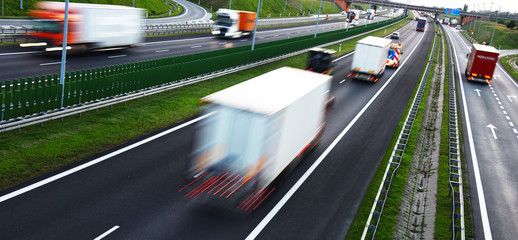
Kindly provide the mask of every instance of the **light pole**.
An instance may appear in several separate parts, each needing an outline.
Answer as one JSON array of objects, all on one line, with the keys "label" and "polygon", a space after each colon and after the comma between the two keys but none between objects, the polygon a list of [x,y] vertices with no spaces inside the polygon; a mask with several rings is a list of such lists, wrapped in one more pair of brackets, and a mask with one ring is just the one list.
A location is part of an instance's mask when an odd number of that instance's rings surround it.
[{"label": "light pole", "polygon": [[312,9],[312,2],[314,1],[311,0],[310,8],[309,12],[311,15]]},{"label": "light pole", "polygon": [[299,12],[300,13],[302,14],[302,6],[303,0],[301,0],[301,4]]},{"label": "light pole", "polygon": [[[479,28],[477,32],[477,35],[479,35],[482,23],[479,25]],[[485,3],[483,3],[484,7],[485,10]]]},{"label": "light pole", "polygon": [[490,21],[490,17],[492,8],[492,4],[494,3],[491,3],[490,12],[488,18],[488,19],[485,30],[484,35],[483,41],[485,41],[486,34],[487,32],[487,28]]},{"label": "light pole", "polygon": [[287,0],[285,0],[284,13],[285,15],[285,12],[286,8]]},{"label": "light pole", "polygon": [[316,38],[318,28],[319,18],[321,12],[322,4],[322,0],[321,0],[320,4],[319,11],[317,18],[317,22],[315,31],[314,38]]},{"label": "light pole", "polygon": [[490,44],[492,47],[492,43],[496,27],[498,21],[499,13],[499,12],[501,8],[501,6],[500,6],[498,11],[497,12],[497,17],[495,22],[495,26],[493,31],[491,39]]},{"label": "light pole", "polygon": [[68,24],[68,16],[69,0],[66,0],[65,5],[65,17],[64,21],[63,40],[61,64],[60,78],[60,82],[62,89],[61,95],[60,108],[63,108],[64,90],[64,80],[65,72],[66,56],[67,44]]},{"label": "light pole", "polygon": [[256,32],[258,19],[259,11],[260,4],[261,0],[258,0],[258,5],[256,14],[255,27],[254,26],[253,40],[251,49],[253,52],[255,44]]},{"label": "light pole", "polygon": [[230,0],[229,3],[229,9],[231,9],[231,4],[232,0]]},{"label": "light pole", "polygon": [[23,0],[20,0],[20,9],[24,10],[23,9]]}]

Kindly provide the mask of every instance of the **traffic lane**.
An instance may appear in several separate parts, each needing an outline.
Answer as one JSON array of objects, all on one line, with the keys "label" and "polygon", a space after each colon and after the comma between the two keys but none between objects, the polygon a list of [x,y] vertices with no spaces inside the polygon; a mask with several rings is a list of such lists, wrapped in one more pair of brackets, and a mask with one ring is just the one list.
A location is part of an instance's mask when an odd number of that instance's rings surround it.
[{"label": "traffic lane", "polygon": [[[113,51],[108,51],[94,52],[82,54],[68,54],[66,70],[72,71],[109,66],[176,56],[185,55],[202,52],[232,47],[251,45],[252,38],[234,39],[219,39],[209,35],[206,37],[199,37],[191,39],[182,39],[151,42],[144,43],[144,46],[136,48]],[[4,71],[0,71],[0,80],[3,82],[10,79],[31,77],[49,74],[59,73],[61,57],[59,53],[49,54],[42,52],[36,53],[24,50],[24,52],[9,52],[0,54],[0,68]],[[260,43],[306,35],[310,34],[314,32],[314,26],[302,26],[300,27],[292,27],[284,29],[266,30],[261,30],[257,32],[257,36],[256,43]],[[321,31],[330,31],[334,29],[340,29],[341,23],[326,23],[326,29]]]},{"label": "traffic lane", "polygon": [[[190,150],[190,144],[193,130],[191,125],[151,142],[143,147],[128,151],[70,175],[16,197],[0,203],[0,225],[3,229],[2,234],[7,239],[75,239],[79,236],[83,236],[87,239],[92,239],[116,224],[121,226],[121,230],[125,229],[133,223],[146,220],[167,208],[169,214],[175,215],[174,212],[184,207],[182,203],[182,196],[177,192],[185,181],[186,159]],[[83,161],[87,162],[105,154],[103,153]],[[164,224],[170,225],[176,219],[169,219]],[[119,147],[109,152],[115,151],[123,147]]]},{"label": "traffic lane", "polygon": [[[425,38],[419,48],[375,101],[307,180],[288,201],[274,218],[267,224],[265,229],[259,234],[257,239],[275,239],[277,235],[287,239],[336,239],[343,238],[347,232],[370,181],[382,158],[419,78],[422,69],[426,62],[427,48],[432,43],[432,38]],[[390,75],[388,74],[375,84],[359,81],[349,81],[348,84],[334,90],[337,103],[329,117],[328,125],[326,131],[334,133],[325,137],[324,141],[332,141],[336,133],[342,131],[358,112],[358,108],[363,107]],[[303,161],[298,169],[291,175],[287,185],[292,185],[299,177],[314,161],[312,157]]]},{"label": "traffic lane", "polygon": [[[464,56],[470,49],[460,35],[456,34],[453,30],[447,29],[455,38],[458,62],[460,68],[462,85],[466,98],[468,112],[471,122],[471,129],[473,133],[473,143],[476,148],[476,153],[484,194],[482,199],[476,199],[474,222],[475,226],[480,226],[484,223],[480,216],[479,202],[486,202],[487,212],[493,238],[498,239],[510,239],[518,233],[517,216],[518,211],[516,207],[518,202],[516,198],[518,186],[518,177],[512,174],[518,169],[518,165],[515,161],[518,152],[516,150],[518,144],[509,112],[516,112],[515,108],[508,108],[504,105],[509,105],[511,101],[506,101],[500,92],[516,91],[516,87],[511,86],[513,80],[500,77],[500,69],[495,69],[495,78],[492,84],[468,82],[463,73],[467,61]],[[476,234],[480,236],[484,233],[479,230]],[[474,156],[468,155],[472,161]],[[473,177],[470,177],[470,181],[474,182]]]},{"label": "traffic lane", "polygon": [[[63,200],[58,204],[50,206],[36,205],[39,207],[31,208],[24,205],[20,198],[17,202],[21,207],[14,214],[26,215],[35,212],[39,208],[47,208],[52,209],[51,213],[71,212],[66,220],[61,220],[62,230],[50,236],[60,237],[79,232],[86,236],[90,236],[96,233],[101,233],[112,226],[116,225],[121,227],[113,233],[113,237],[122,234],[126,240],[125,230],[131,232],[132,236],[146,236],[150,227],[164,231],[155,233],[164,236],[216,236],[226,238],[238,235],[246,236],[258,221],[253,220],[238,224],[234,220],[224,221],[217,217],[213,218],[205,216],[207,213],[195,211],[184,211],[185,206],[182,201],[183,194],[175,192],[187,182],[183,178],[184,167],[178,166],[168,167],[167,162],[172,156],[184,156],[188,154],[188,146],[184,144],[187,137],[192,135],[186,127],[185,133],[171,134],[165,137],[154,141],[150,144],[145,145],[152,150],[141,150],[118,156],[102,163],[91,167],[80,172],[87,175],[91,172],[91,176],[77,177],[85,179],[77,181],[72,178],[53,183],[41,188],[44,193],[52,192],[60,196],[69,194],[61,194],[60,191],[68,191],[76,186],[83,186],[73,192],[78,194],[70,198],[79,201],[86,199],[86,203],[76,203],[72,201]],[[79,219],[75,221],[74,216],[83,216],[83,211],[75,209],[59,209],[62,205],[71,206],[95,205],[87,212],[93,215],[86,220]],[[89,196],[98,196],[103,199],[117,199],[113,201],[104,200],[99,203],[88,202]],[[39,216],[50,222],[54,219],[64,219],[47,214]],[[58,190],[50,190],[45,188],[57,183],[65,185]],[[111,187],[105,190],[106,182],[114,182],[114,185],[122,185],[127,187]],[[252,215],[261,220],[261,211],[265,211],[269,208],[265,207]],[[96,231],[82,232],[82,230],[74,227],[80,225]],[[50,224],[40,229],[31,229],[31,232],[45,232]],[[145,182],[139,179],[140,174],[150,183],[141,185],[133,182]],[[96,178],[100,180],[87,187],[88,181],[83,180]],[[179,149],[173,149],[164,154],[160,151],[177,145]],[[168,189],[167,196],[157,196],[156,192],[163,193],[164,188]],[[171,215],[164,214],[164,205],[168,205]],[[15,238],[25,239],[25,237],[14,232],[9,235],[14,234]],[[158,199],[168,202],[162,205],[152,201]],[[44,196],[32,196],[28,199],[44,199]],[[106,175],[115,174],[116,181],[103,175]],[[24,226],[23,223],[13,222],[15,226]],[[121,200],[116,196],[123,196],[128,203]],[[150,171],[150,165],[159,166]],[[183,225],[185,223],[200,223],[197,225],[190,224]],[[158,163],[154,161],[166,161],[165,163]],[[187,160],[178,160],[185,164]],[[139,206],[144,206],[145,210],[141,210]],[[30,208],[27,214],[22,212]],[[94,214],[102,212],[102,216]],[[329,134],[329,127],[325,134]],[[49,201],[55,204],[57,201]],[[143,199],[142,195],[148,197]],[[115,216],[110,218],[104,216]],[[93,221],[96,225],[92,226]],[[202,228],[194,228],[198,226]]]}]

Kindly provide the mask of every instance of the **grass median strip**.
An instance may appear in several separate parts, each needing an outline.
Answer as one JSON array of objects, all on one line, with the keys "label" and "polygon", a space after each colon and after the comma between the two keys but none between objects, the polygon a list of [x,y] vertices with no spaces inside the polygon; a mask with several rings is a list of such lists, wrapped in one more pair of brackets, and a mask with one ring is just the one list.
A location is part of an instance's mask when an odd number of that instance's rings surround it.
[{"label": "grass median strip", "polygon": [[[38,126],[24,127],[20,133],[13,131],[0,133],[0,189],[5,189],[39,176],[111,148],[131,140],[159,130],[177,122],[197,114],[199,110],[199,99],[202,97],[282,66],[289,66],[299,68],[304,68],[307,60],[307,53],[244,71],[232,74],[165,93],[122,104],[113,105],[113,109],[107,108],[100,109],[96,112],[83,113],[81,117],[73,116],[64,118],[63,122],[57,120],[44,123],[42,127]],[[364,36],[347,41],[348,47],[341,46],[343,52],[353,51],[355,42]],[[385,36],[384,30],[379,30],[368,35]],[[396,30],[400,26],[396,24],[387,28],[387,33]]]},{"label": "grass median strip", "polygon": [[[518,57],[518,55],[510,55],[500,58],[500,62],[501,64],[507,72],[509,74],[513,77],[515,81],[518,81],[518,72],[512,67],[508,61],[510,59],[512,59]],[[518,61],[514,63],[518,65]]]}]

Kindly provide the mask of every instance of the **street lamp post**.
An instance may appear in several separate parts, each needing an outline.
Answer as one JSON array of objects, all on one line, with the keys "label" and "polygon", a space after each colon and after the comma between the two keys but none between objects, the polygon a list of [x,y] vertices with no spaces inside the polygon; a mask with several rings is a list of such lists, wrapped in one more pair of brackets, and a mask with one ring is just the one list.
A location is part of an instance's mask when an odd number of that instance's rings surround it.
[{"label": "street lamp post", "polygon": [[253,51],[254,49],[256,36],[256,32],[258,19],[260,4],[261,0],[258,0],[258,5],[256,14],[255,27],[254,26],[253,40],[251,50]]},{"label": "street lamp post", "polygon": [[317,18],[317,22],[315,31],[314,38],[316,38],[318,28],[319,18],[321,12],[322,6],[322,0],[321,0],[320,4],[319,11]]},{"label": "street lamp post", "polygon": [[499,13],[499,12],[501,8],[501,7],[500,5],[498,12],[497,10],[497,15],[495,23],[495,25],[492,35],[491,39],[490,44],[492,47],[492,43],[496,27],[498,21]]},{"label": "street lamp post", "polygon": [[65,5],[65,15],[64,22],[63,37],[62,56],[61,61],[60,78],[60,82],[62,89],[61,95],[60,108],[63,108],[64,90],[64,78],[65,74],[66,56],[67,44],[68,24],[68,18],[69,0],[66,0]]},{"label": "street lamp post", "polygon": [[287,0],[285,0],[284,13],[285,15],[285,12],[286,8]]},{"label": "street lamp post", "polygon": [[230,0],[229,3],[229,9],[231,9],[231,4],[232,0]]}]

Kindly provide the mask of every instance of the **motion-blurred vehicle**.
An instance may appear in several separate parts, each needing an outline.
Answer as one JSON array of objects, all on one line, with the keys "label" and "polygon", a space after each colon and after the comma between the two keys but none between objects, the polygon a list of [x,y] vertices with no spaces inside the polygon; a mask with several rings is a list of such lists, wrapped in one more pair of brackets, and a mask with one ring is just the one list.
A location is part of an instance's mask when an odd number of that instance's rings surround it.
[{"label": "motion-blurred vehicle", "polygon": [[387,67],[396,68],[399,66],[400,58],[401,60],[401,55],[403,54],[402,50],[402,46],[401,43],[391,43],[389,48],[388,53],[386,64]]},{"label": "motion-blurred vehicle", "polygon": [[329,92],[332,76],[288,67],[282,67],[210,95],[201,100],[207,103],[204,119],[199,122],[195,136],[193,151],[188,175],[193,177],[192,181],[179,191],[185,193],[186,200],[235,213],[248,213],[256,209],[278,185],[273,182],[295,167],[301,159],[319,143],[326,125],[326,115],[329,108],[331,98]]},{"label": "motion-blurred vehicle", "polygon": [[491,82],[496,65],[498,60],[499,52],[497,49],[491,46],[478,44],[473,44],[472,49],[468,56],[468,60],[465,72],[466,77],[467,75],[467,80],[471,81],[486,82]]},{"label": "motion-blurred vehicle", "polygon": [[389,50],[391,44],[391,40],[383,38],[369,36],[362,39],[356,43],[354,56],[353,57],[351,68],[351,73],[347,76],[356,79],[374,82],[378,81],[380,76],[384,73],[386,65],[387,58],[387,54]]},{"label": "motion-blurred vehicle", "polygon": [[448,25],[450,22],[450,18],[446,17],[443,19],[442,25],[443,24]]},{"label": "motion-blurred vehicle", "polygon": [[333,62],[336,51],[329,49],[327,49],[316,47],[314,48],[313,48],[308,51],[309,55],[308,61],[306,69],[309,71],[311,71],[319,73],[324,73],[324,74],[328,72],[333,68],[334,64]]},{"label": "motion-blurred vehicle", "polygon": [[451,19],[450,22],[450,26],[452,27],[456,27],[458,22],[457,19]]},{"label": "motion-blurred vehicle", "polygon": [[[138,46],[142,41],[142,35],[140,31],[140,27],[143,22],[144,9],[123,6],[96,4],[74,3],[69,3],[68,27],[67,42],[67,49],[108,49]],[[34,18],[34,26],[37,31],[29,34],[30,37],[37,38],[41,42],[21,44],[22,47],[30,47],[43,48],[47,51],[61,51],[63,47],[64,24],[65,12],[65,3],[61,2],[38,2],[36,10],[29,11],[29,15]]]},{"label": "motion-blurred vehicle", "polygon": [[252,12],[236,10],[223,9],[219,9],[216,13],[217,17],[213,29],[212,34],[217,37],[234,38],[239,38],[243,36],[250,36],[255,29],[256,13]]},{"label": "motion-blurred vehicle", "polygon": [[418,20],[417,24],[416,31],[420,31],[424,32],[425,26],[426,26],[427,18],[423,17],[420,17]]},{"label": "motion-blurred vehicle", "polygon": [[397,32],[394,32],[390,35],[391,39],[399,39],[400,34],[398,33],[400,32],[395,31]]}]

